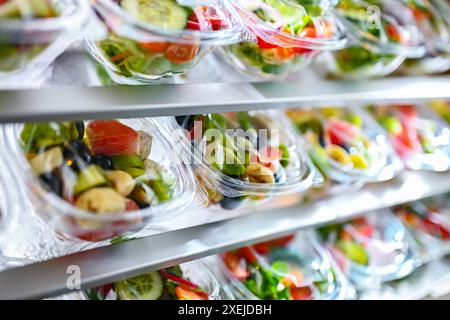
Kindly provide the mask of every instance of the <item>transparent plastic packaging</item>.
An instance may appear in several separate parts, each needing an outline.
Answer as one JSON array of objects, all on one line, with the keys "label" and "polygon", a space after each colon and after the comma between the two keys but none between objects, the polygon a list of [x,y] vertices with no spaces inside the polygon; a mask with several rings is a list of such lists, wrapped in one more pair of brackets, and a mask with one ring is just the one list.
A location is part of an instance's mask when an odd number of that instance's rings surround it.
[{"label": "transparent plastic packaging", "polygon": [[322,241],[323,245],[333,256],[340,267],[358,289],[376,289],[384,282],[400,279],[410,274],[420,263],[414,243],[403,224],[390,211],[378,211],[344,223],[326,226],[316,230],[317,235]]},{"label": "transparent plastic packaging", "polygon": [[95,10],[109,29],[109,35],[107,39],[98,42],[86,40],[87,47],[95,59],[101,63],[114,81],[120,83],[128,84],[151,83],[174,75],[183,73],[192,68],[207,54],[213,50],[215,46],[239,42],[248,35],[239,18],[230,11],[218,0],[195,1],[167,0],[151,0],[144,2],[136,0],[91,0]]},{"label": "transparent plastic packaging", "polygon": [[75,40],[75,36],[80,33],[90,14],[88,1],[82,0],[56,0],[52,1],[38,0],[27,0],[21,1],[7,0],[0,3],[0,83],[2,87],[10,85],[24,85],[24,82],[29,83],[35,78],[61,53]]},{"label": "transparent plastic packaging", "polygon": [[395,150],[402,159],[406,167],[413,170],[447,171],[450,167],[450,128],[441,118],[430,109],[422,105],[380,105],[368,107],[375,119],[384,127]]},{"label": "transparent plastic packaging", "polygon": [[195,181],[192,173],[173,152],[173,144],[159,130],[151,118],[143,119],[109,120],[13,124],[3,126],[1,133],[5,145],[4,151],[16,177],[24,181],[28,193],[37,212],[50,228],[64,237],[92,241],[101,241],[141,230],[149,223],[172,218],[188,205],[195,195]]},{"label": "transparent plastic packaging", "polygon": [[420,59],[408,59],[404,62],[399,70],[400,73],[417,75],[426,74],[442,73],[450,69],[450,4],[444,0],[403,0],[403,2],[410,13],[423,36],[422,41],[426,48],[426,55]]},{"label": "transparent plastic packaging", "polygon": [[355,298],[355,293],[353,288],[331,258],[308,232],[299,232],[294,235],[242,248],[219,255],[216,261],[218,268],[221,272],[221,279],[223,290],[229,299],[248,300],[338,300]]},{"label": "transparent plastic packaging", "polygon": [[160,270],[95,288],[84,291],[84,298],[91,300],[216,300],[220,299],[219,292],[219,286],[217,281],[208,264],[200,260],[185,263],[175,267]]},{"label": "transparent plastic packaging", "polygon": [[450,124],[450,101],[438,100],[428,101],[428,106],[434,110],[436,112],[446,121],[449,126]]},{"label": "transparent plastic packaging", "polygon": [[316,70],[326,76],[336,78],[360,79],[362,77],[378,77],[387,75],[395,71],[407,57],[420,57],[425,53],[425,49],[419,41],[420,35],[411,20],[403,24],[391,14],[395,13],[401,16],[406,9],[395,4],[394,8],[382,5],[385,1],[342,0],[337,3],[335,12],[341,23],[345,26],[349,40],[347,47],[341,50],[323,53],[317,60]]},{"label": "transparent plastic packaging", "polygon": [[315,0],[311,1],[299,0],[242,0],[230,1],[226,0],[242,18],[248,28],[256,37],[256,41],[246,41],[221,48],[222,56],[241,73],[255,77],[272,78],[289,75],[309,64],[319,51],[340,48],[344,46],[346,41],[342,27],[338,23],[329,9],[331,3],[327,0]]},{"label": "transparent plastic packaging", "polygon": [[390,180],[398,174],[403,168],[402,162],[397,156],[388,141],[381,127],[365,112],[357,108],[327,107],[328,108],[300,109],[290,109],[285,112],[307,143],[306,148],[313,162],[326,178],[328,183],[326,186],[331,194],[347,188],[357,188],[367,182],[373,182]]},{"label": "transparent plastic packaging", "polygon": [[187,163],[193,164],[199,183],[204,189],[209,199],[209,204],[219,204],[222,208],[230,210],[240,207],[244,199],[260,201],[274,195],[279,195],[305,191],[312,186],[322,182],[322,177],[312,164],[303,148],[301,139],[281,112],[274,110],[268,111],[234,112],[161,119],[166,130],[173,136],[178,135],[178,143],[183,149]]},{"label": "transparent plastic packaging", "polygon": [[427,262],[437,260],[449,254],[450,254],[450,194],[447,194],[410,203],[397,206],[392,210],[408,229],[414,240],[421,255],[422,261]]}]

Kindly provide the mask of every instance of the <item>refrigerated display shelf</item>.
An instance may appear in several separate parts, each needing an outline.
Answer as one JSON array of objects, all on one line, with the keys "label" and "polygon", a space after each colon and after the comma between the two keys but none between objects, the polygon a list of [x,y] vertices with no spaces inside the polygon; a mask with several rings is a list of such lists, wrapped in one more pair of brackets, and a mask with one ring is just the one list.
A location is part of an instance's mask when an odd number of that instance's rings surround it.
[{"label": "refrigerated display shelf", "polygon": [[392,102],[419,101],[429,99],[450,98],[450,76],[438,77],[396,77],[376,80],[350,81],[322,80],[306,77],[301,80],[280,82],[209,82],[197,83],[130,86],[65,87],[59,86],[36,89],[10,90],[0,90],[0,122],[38,121],[107,118],[124,118],[131,117],[180,115],[276,108],[294,106],[310,106],[330,103],[381,102]]},{"label": "refrigerated display shelf", "polygon": [[232,219],[183,228],[178,230],[156,234],[150,237],[132,240],[119,244],[86,251],[42,262],[0,272],[0,282],[2,286],[0,293],[0,299],[44,298],[66,293],[75,290],[67,286],[75,266],[79,267],[81,288],[89,288],[150,271],[155,270],[254,243],[289,234],[296,230],[347,219],[362,213],[450,191],[450,172],[442,173],[420,172],[407,172],[394,180],[386,183],[369,185],[360,190],[304,204],[277,209],[268,210],[246,215]]}]

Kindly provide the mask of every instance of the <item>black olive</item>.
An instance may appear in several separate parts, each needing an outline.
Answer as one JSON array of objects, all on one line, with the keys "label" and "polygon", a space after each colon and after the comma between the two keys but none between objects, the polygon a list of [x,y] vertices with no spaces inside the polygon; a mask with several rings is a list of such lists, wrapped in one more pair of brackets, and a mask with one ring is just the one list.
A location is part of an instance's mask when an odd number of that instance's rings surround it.
[{"label": "black olive", "polygon": [[283,174],[282,170],[278,170],[274,173],[274,177],[275,183],[279,183],[281,180],[283,176]]},{"label": "black olive", "polygon": [[114,170],[113,163],[110,157],[106,155],[94,155],[92,158],[91,163],[95,164],[101,167],[102,169],[107,170]]},{"label": "black olive", "polygon": [[343,143],[338,146],[342,147],[347,153],[350,153],[350,147],[347,145]]},{"label": "black olive", "polygon": [[150,204],[143,202],[141,202],[135,201],[139,207],[140,209],[144,209],[150,207]]},{"label": "black olive", "polygon": [[320,134],[319,137],[319,143],[322,148],[325,148],[326,145],[325,140],[324,134]]},{"label": "black olive", "polygon": [[79,139],[83,139],[84,135],[85,129],[84,121],[75,121],[75,123],[74,123],[78,136]]},{"label": "black olive", "polygon": [[61,178],[58,174],[56,174],[53,172],[48,172],[44,173],[39,176],[44,183],[48,186],[48,188],[59,196],[62,197],[63,191],[63,182]]},{"label": "black olive", "polygon": [[66,145],[63,150],[63,154],[65,161],[72,161],[68,165],[76,171],[87,166],[88,163],[90,163],[92,155],[87,145],[81,140],[71,140]]},{"label": "black olive", "polygon": [[230,197],[224,196],[224,197],[219,203],[222,208],[228,210],[232,210],[236,209],[241,205],[244,198],[242,197]]}]

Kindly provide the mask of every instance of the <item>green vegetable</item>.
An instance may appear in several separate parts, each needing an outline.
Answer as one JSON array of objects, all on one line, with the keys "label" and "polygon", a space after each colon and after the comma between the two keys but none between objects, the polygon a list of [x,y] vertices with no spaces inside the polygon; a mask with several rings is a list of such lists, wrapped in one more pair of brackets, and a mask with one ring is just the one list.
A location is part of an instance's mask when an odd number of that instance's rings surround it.
[{"label": "green vegetable", "polygon": [[50,147],[61,144],[66,141],[70,140],[71,137],[69,129],[67,126],[61,123],[50,122],[48,123],[39,123],[35,124],[29,123],[25,123],[20,136],[21,144],[24,149],[25,153],[30,153],[39,151],[41,149],[45,149]]},{"label": "green vegetable", "polygon": [[246,131],[250,129],[254,129],[254,127],[252,123],[251,118],[248,112],[237,112],[237,119],[242,129]]},{"label": "green vegetable", "polygon": [[161,276],[158,272],[150,272],[150,273],[117,282],[114,284],[114,288],[117,294],[119,300],[156,300],[162,295],[164,286],[163,285],[163,280]]},{"label": "green vegetable", "polygon": [[402,133],[403,129],[402,123],[395,117],[387,117],[380,119],[380,122],[383,127],[391,134],[396,136]]},{"label": "green vegetable", "polygon": [[130,167],[129,168],[121,169],[124,171],[128,173],[131,177],[135,179],[138,178],[145,178],[146,174],[145,170],[140,168]]},{"label": "green vegetable", "polygon": [[280,161],[280,164],[285,168],[289,165],[290,159],[290,154],[288,149],[286,145],[284,144],[280,144],[279,147],[282,153],[282,157]]},{"label": "green vegetable", "polygon": [[133,168],[145,169],[145,165],[143,160],[141,159],[139,155],[133,154],[129,154],[131,155],[120,155],[111,157],[113,164],[114,168],[117,170],[122,170],[126,171],[126,169]]},{"label": "green vegetable", "polygon": [[74,193],[77,195],[92,188],[103,185],[108,184],[101,170],[98,166],[90,164],[79,172],[77,177],[77,181],[74,187]]},{"label": "green vegetable", "polygon": [[367,253],[362,245],[354,241],[350,240],[339,240],[337,243],[337,247],[343,252],[345,256],[354,262],[358,264],[366,266],[369,262],[369,257]]}]

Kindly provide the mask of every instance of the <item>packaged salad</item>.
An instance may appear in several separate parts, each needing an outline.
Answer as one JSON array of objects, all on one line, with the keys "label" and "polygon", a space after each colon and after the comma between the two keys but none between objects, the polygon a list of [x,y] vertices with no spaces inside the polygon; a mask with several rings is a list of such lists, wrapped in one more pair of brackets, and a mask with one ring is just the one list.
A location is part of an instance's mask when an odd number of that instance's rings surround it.
[{"label": "packaged salad", "polygon": [[324,246],[333,256],[340,267],[358,289],[374,289],[379,287],[381,283],[400,279],[410,274],[420,262],[419,262],[414,243],[402,223],[388,211],[374,212],[368,215],[340,224],[330,225],[317,229],[317,234]]},{"label": "packaged salad", "polygon": [[395,150],[402,159],[407,167],[414,170],[421,169],[435,171],[447,171],[450,167],[450,129],[446,123],[436,114],[431,110],[423,106],[400,104],[398,105],[388,105],[368,106],[369,109],[377,121],[384,127]]},{"label": "packaged salad", "polygon": [[161,133],[151,118],[143,119],[81,121],[30,123],[7,125],[2,128],[2,137],[6,144],[5,151],[9,156],[9,162],[13,163],[17,178],[24,180],[37,211],[50,227],[63,236],[90,241],[99,241],[142,229],[151,220],[168,219],[185,207],[193,198],[195,190],[194,178],[191,172],[172,151],[172,142]]},{"label": "packaged salad", "polygon": [[[372,2],[378,3],[382,1],[340,0],[337,4],[335,10],[340,22],[346,27],[349,39],[347,47],[341,50],[325,53],[317,60],[316,69],[323,74],[330,77],[358,79],[365,77],[383,76],[391,73],[397,69],[406,57],[419,57],[423,55],[425,50],[418,41],[416,34],[410,25],[403,25],[391,15],[392,12],[385,7],[372,4]],[[395,8],[394,12],[400,13],[404,8]]]},{"label": "packaged salad", "polygon": [[450,253],[450,194],[447,194],[397,206],[392,209],[397,216],[405,225],[414,239],[424,261],[428,261],[437,260]]},{"label": "packaged salad", "polygon": [[209,199],[209,204],[218,204],[224,209],[232,210],[241,206],[245,200],[261,200],[271,196],[303,191],[315,184],[321,183],[322,177],[313,166],[303,149],[301,141],[283,114],[275,110],[268,111],[235,112],[189,116],[184,116],[164,119],[166,129],[173,135],[179,133],[179,144],[184,146],[187,161],[194,166],[199,183],[204,189]]},{"label": "packaged salad", "polygon": [[340,48],[346,43],[341,28],[336,22],[329,9],[330,3],[326,0],[238,0],[230,2],[248,27],[256,36],[256,41],[247,41],[223,47],[222,51],[224,58],[239,71],[247,75],[259,77],[271,78],[294,73],[309,63],[320,50]]},{"label": "packaged salad", "polygon": [[52,61],[59,54],[70,44],[69,32],[75,32],[82,27],[89,15],[89,4],[83,0],[1,0],[0,5],[0,82],[17,80],[16,82],[30,81],[30,77],[34,77],[43,71]]},{"label": "packaged salad", "polygon": [[400,73],[415,74],[420,74],[441,73],[450,69],[450,5],[447,1],[433,0],[402,0],[406,6],[423,36],[422,40],[426,48],[426,52],[425,56],[419,59],[407,59],[402,65],[399,71]]},{"label": "packaged salad", "polygon": [[132,84],[155,81],[178,74],[183,73],[196,65],[205,55],[213,50],[215,46],[238,42],[248,34],[240,22],[240,18],[236,16],[223,5],[221,1],[211,0],[198,2],[194,1],[160,0],[93,0],[93,5],[98,14],[110,30],[108,38],[102,41],[85,41],[91,53],[105,68],[114,81],[121,83]]},{"label": "packaged salad", "polygon": [[137,276],[99,287],[90,289],[84,292],[86,298],[92,300],[215,300],[219,299],[219,286],[215,278],[208,265],[201,261],[193,261],[176,266],[156,271]]},{"label": "packaged salad", "polygon": [[391,180],[403,169],[402,163],[398,158],[387,140],[381,127],[366,113],[355,108],[326,107],[328,108],[300,109],[290,109],[285,112],[307,142],[307,150],[315,165],[327,179],[329,192],[333,193],[349,187],[357,187],[367,182]]},{"label": "packaged salad", "polygon": [[289,300],[337,300],[354,298],[354,291],[332,259],[328,255],[307,232],[300,232],[290,236],[223,253],[219,257],[219,264],[223,270],[222,274],[224,291],[233,299]]}]

